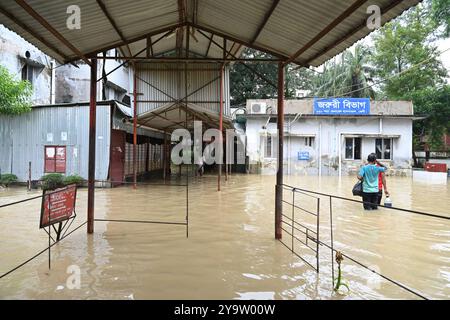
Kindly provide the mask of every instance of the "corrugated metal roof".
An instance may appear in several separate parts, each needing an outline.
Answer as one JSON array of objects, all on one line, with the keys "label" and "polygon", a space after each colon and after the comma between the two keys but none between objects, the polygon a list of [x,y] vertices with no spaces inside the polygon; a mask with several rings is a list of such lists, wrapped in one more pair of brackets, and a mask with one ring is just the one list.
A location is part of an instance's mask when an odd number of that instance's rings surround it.
[{"label": "corrugated metal roof", "polygon": [[[162,131],[171,132],[174,130],[184,128],[193,128],[194,124],[194,121],[201,121],[206,127],[216,128],[219,120],[219,114],[205,109],[201,106],[197,105],[194,103],[187,103],[187,106],[181,103],[174,105],[172,103],[168,103],[149,111],[138,116],[138,124],[153,128]],[[224,128],[232,128],[231,118],[225,116],[223,119]]]},{"label": "corrugated metal roof", "polygon": [[[366,26],[368,16],[366,12],[369,5],[378,5],[381,9],[383,23],[399,15],[405,10],[417,4],[421,0],[373,0],[369,1],[357,0],[322,0],[318,1],[302,0],[280,0],[271,15],[267,15],[274,1],[268,0],[188,0],[184,1],[172,0],[136,0],[132,1],[118,0],[102,0],[110,16],[115,22],[127,42],[141,40],[152,35],[152,41],[171,27],[190,25],[208,32],[216,33],[215,40],[222,45],[221,35],[229,38],[227,49],[232,48],[234,42],[257,48],[270,53],[275,53],[283,59],[291,58],[296,63],[317,66],[344,50],[371,32]],[[88,0],[36,0],[26,2],[78,50],[84,55],[100,52],[116,46],[124,45],[120,35],[116,32],[96,1]],[[0,22],[20,35],[46,53],[64,63],[80,57],[64,44],[32,17],[19,4],[24,0],[2,0],[0,7]],[[197,56],[205,55],[209,46],[208,57],[220,58],[222,53],[218,47],[213,45],[197,32],[190,39],[190,51]],[[81,30],[68,30],[66,23],[69,16],[66,9],[71,5],[78,5],[81,10]],[[161,40],[154,48],[154,55],[176,49],[176,35],[171,35]],[[140,43],[130,45],[133,54],[137,53],[146,43],[144,39]],[[180,10],[179,3],[186,3],[186,10]],[[179,11],[187,12],[185,17],[180,16]],[[343,15],[349,8],[354,9],[347,15]],[[297,51],[301,51],[298,57],[292,58]],[[321,37],[317,37],[325,30],[329,31]],[[256,40],[253,44],[252,39],[257,35]]]}]

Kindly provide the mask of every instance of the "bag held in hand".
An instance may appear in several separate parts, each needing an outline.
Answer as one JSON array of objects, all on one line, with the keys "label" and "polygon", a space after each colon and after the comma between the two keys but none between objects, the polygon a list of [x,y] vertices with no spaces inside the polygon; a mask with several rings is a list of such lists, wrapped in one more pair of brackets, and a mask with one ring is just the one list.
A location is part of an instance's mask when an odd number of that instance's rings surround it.
[{"label": "bag held in hand", "polygon": [[357,182],[354,186],[352,190],[353,195],[356,196],[362,196],[363,194],[363,186],[361,181]]}]

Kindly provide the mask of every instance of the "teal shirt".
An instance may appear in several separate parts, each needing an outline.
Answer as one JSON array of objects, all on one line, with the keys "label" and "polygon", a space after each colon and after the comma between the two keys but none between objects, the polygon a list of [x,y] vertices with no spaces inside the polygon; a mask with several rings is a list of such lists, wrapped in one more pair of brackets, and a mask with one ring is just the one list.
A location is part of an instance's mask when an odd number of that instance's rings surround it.
[{"label": "teal shirt", "polygon": [[359,172],[359,176],[363,177],[363,192],[370,193],[376,193],[379,191],[378,184],[378,176],[380,172],[385,172],[385,168],[384,167],[380,167],[373,164],[362,166]]}]

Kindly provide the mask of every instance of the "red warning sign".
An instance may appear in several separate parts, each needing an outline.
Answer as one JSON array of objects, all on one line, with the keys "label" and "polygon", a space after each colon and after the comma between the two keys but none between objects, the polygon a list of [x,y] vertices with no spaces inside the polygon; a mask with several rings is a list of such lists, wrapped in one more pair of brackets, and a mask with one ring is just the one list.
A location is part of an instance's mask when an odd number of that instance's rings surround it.
[{"label": "red warning sign", "polygon": [[63,188],[60,188],[53,191],[44,191],[41,210],[40,225],[40,229],[54,224],[60,222],[67,220],[71,217],[75,210],[77,186],[75,185],[70,185]]}]

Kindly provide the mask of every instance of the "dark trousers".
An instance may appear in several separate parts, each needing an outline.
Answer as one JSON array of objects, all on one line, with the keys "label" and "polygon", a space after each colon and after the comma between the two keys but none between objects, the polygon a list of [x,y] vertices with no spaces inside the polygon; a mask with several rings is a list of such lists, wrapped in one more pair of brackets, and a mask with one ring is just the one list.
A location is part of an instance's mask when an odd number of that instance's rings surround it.
[{"label": "dark trousers", "polygon": [[382,198],[383,194],[383,192],[381,189],[378,193],[378,195],[377,204],[380,205],[381,203]]},{"label": "dark trousers", "polygon": [[363,192],[363,202],[364,202],[363,206],[365,210],[370,210],[377,209],[378,198],[379,196],[378,192],[373,193],[369,193]]}]

